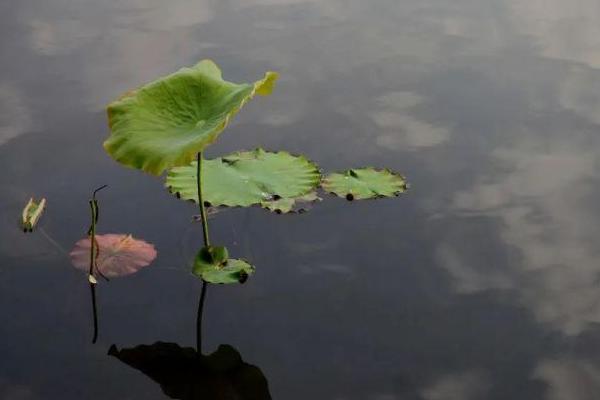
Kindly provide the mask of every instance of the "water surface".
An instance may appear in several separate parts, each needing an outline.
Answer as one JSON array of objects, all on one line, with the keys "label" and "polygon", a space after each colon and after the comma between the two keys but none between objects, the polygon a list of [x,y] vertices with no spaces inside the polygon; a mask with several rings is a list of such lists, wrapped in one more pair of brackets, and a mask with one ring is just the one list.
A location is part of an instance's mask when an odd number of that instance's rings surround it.
[{"label": "water surface", "polygon": [[[200,283],[190,275],[188,265],[201,241],[200,225],[189,223],[195,207],[172,198],[163,188],[161,180],[117,164],[104,153],[101,144],[108,134],[104,106],[125,91],[204,58],[214,58],[230,81],[252,81],[268,69],[280,72],[281,79],[274,95],[250,102],[207,155],[260,146],[305,154],[328,171],[353,166],[385,166],[403,172],[412,184],[411,192],[397,199],[350,203],[330,197],[304,215],[277,216],[258,209],[222,211],[211,220],[212,239],[257,264],[257,273],[244,286],[211,288],[205,310],[205,349],[212,351],[227,343],[265,374],[273,399],[463,400],[498,399],[592,400],[600,396],[600,206],[600,4],[595,0],[497,0],[184,0],[162,1],[20,0],[0,4],[0,343],[0,398],[24,400],[53,399],[166,399],[159,385],[106,353],[113,343],[121,349],[161,341],[192,347]],[[99,287],[100,339],[92,346],[89,289],[85,277],[72,267],[65,253],[86,233],[90,191],[104,183],[99,231],[131,233],[155,244],[160,254],[154,265],[134,276]],[[31,195],[48,197],[48,209],[38,232],[25,236],[16,225],[21,210]]]}]

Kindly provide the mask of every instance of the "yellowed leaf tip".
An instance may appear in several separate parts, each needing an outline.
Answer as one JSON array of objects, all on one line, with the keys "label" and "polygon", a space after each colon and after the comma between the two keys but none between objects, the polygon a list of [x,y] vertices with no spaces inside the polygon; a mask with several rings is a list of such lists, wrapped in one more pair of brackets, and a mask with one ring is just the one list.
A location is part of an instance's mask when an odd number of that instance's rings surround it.
[{"label": "yellowed leaf tip", "polygon": [[256,94],[264,96],[271,94],[275,86],[275,82],[278,80],[279,74],[275,72],[270,71],[265,74],[265,78],[264,78],[256,83]]}]

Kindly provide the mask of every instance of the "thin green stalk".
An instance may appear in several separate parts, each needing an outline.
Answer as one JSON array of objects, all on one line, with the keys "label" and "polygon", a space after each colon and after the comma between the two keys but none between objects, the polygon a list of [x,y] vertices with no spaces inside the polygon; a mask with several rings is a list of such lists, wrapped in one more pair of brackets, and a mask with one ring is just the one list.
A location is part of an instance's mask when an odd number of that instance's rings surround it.
[{"label": "thin green stalk", "polygon": [[97,192],[107,187],[107,185],[104,185],[94,190],[92,198],[89,202],[91,210],[91,223],[90,227],[88,231],[88,236],[90,236],[91,244],[90,258],[89,275],[88,279],[92,280],[94,273],[94,268],[96,261],[97,256],[95,235],[96,233],[96,225],[98,222],[99,214],[99,210],[98,203],[96,197]]},{"label": "thin green stalk", "polygon": [[98,335],[98,319],[96,301],[96,293],[95,289],[96,281],[94,274],[94,270],[96,265],[96,261],[99,253],[95,236],[96,232],[96,225],[98,221],[99,213],[98,203],[96,199],[96,193],[108,186],[104,185],[94,190],[92,198],[89,202],[91,210],[91,224],[87,234],[90,236],[90,262],[88,278],[90,285],[92,302],[93,320],[93,334],[92,343],[96,343]]},{"label": "thin green stalk", "polygon": [[93,333],[92,344],[96,343],[98,335],[98,324],[96,300],[96,293],[95,289],[96,281],[94,275],[94,268],[96,261],[96,254],[97,256],[95,235],[96,231],[96,224],[98,215],[97,210],[98,208],[96,200],[94,196],[89,202],[91,210],[91,225],[88,232],[90,239],[91,246],[90,251],[90,262],[88,275],[88,279],[90,286],[93,317]]},{"label": "thin green stalk", "polygon": [[202,192],[202,165],[203,157],[202,152],[198,152],[197,155],[197,183],[198,201],[201,214],[201,219],[203,231],[204,244],[207,248],[210,244],[209,242],[208,225],[206,211],[204,204]]},{"label": "thin green stalk", "polygon": [[96,242],[95,237],[97,217],[97,202],[95,198],[89,201],[91,211],[91,225],[89,229],[88,234],[90,238],[91,245],[90,256],[89,270],[88,277],[91,280],[93,276],[96,254]]},{"label": "thin green stalk", "polygon": [[[197,155],[197,177],[196,175],[199,208],[200,208],[204,245],[206,247],[210,246],[207,217],[202,194],[202,165],[203,157],[202,152],[198,152]],[[202,285],[197,312],[196,331],[196,349],[198,354],[202,354],[202,320],[205,297],[208,287],[208,283],[204,280]]]}]

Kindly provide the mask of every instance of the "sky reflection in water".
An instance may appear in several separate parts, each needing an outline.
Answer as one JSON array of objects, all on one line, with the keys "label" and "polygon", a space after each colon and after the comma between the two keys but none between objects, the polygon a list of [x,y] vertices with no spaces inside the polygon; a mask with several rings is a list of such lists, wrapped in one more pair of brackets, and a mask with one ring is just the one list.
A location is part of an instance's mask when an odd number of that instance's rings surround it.
[{"label": "sky reflection in water", "polygon": [[[218,288],[209,294],[206,313],[207,347],[231,342],[246,361],[262,369],[274,399],[413,399],[436,400],[512,399],[589,400],[600,395],[600,291],[598,181],[600,165],[600,5],[596,0],[408,1],[232,0],[120,1],[29,0],[0,4],[0,183],[0,337],[4,345],[0,370],[0,399],[164,398],[159,386],[105,355],[112,342],[126,348],[161,340],[191,346],[198,284],[185,270],[201,237],[199,227],[188,223],[195,209],[171,198],[157,179],[118,166],[102,152],[101,144],[107,132],[103,106],[122,92],[202,58],[215,58],[229,80],[249,81],[271,68],[283,76],[274,95],[247,106],[210,154],[260,146],[303,153],[329,171],[349,165],[389,166],[408,175],[413,190],[401,199],[351,204],[330,199],[301,217],[281,218],[256,210],[233,210],[214,216],[214,236],[258,265],[257,274],[242,288]],[[59,247],[69,248],[86,231],[89,190],[104,183],[102,232],[129,232],[156,244],[160,254],[156,264],[137,276],[103,286],[99,300],[103,323],[99,346],[88,345],[89,317],[86,281],[72,268]],[[16,224],[21,207],[31,195],[45,195],[49,201],[42,227],[58,244],[58,248],[39,235],[24,237]]]}]

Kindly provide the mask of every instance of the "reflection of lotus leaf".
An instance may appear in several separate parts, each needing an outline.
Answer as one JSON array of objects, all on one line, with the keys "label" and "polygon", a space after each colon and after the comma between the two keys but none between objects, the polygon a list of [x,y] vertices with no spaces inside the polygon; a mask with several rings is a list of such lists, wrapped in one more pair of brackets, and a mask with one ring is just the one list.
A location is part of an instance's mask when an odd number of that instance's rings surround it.
[{"label": "reflection of lotus leaf", "polygon": [[366,199],[396,196],[407,190],[407,184],[405,178],[400,175],[387,170],[378,170],[371,168],[363,168],[361,169],[351,169],[341,173],[333,173],[326,176],[323,181],[322,185],[323,189],[338,196],[347,198],[348,200],[359,199]]},{"label": "reflection of lotus leaf", "polygon": [[[30,131],[33,127],[33,120],[30,109],[26,103],[22,90],[12,83],[6,82],[0,82],[0,146],[21,135]],[[16,80],[11,81],[16,83]]]},{"label": "reflection of lotus leaf", "polygon": [[[286,152],[270,152],[260,149],[252,151],[233,153],[216,159],[203,161],[202,183],[204,200],[214,206],[243,206],[260,205],[265,208],[287,212],[292,210],[295,199],[307,201],[313,201],[317,198],[304,197],[318,187],[320,179],[320,173],[317,166],[302,156],[294,156]],[[172,169],[167,176],[166,185],[174,193],[183,199],[197,201],[196,161],[189,165]],[[282,199],[286,200],[278,204],[274,202]]]},{"label": "reflection of lotus leaf", "polygon": [[158,342],[152,345],[142,345],[129,349],[119,349],[113,344],[109,350],[108,354],[115,357],[124,363],[142,372],[160,385],[164,393],[171,398],[183,400],[271,400],[267,381],[260,369],[243,361],[239,353],[232,347],[228,345],[220,345],[217,351],[207,356],[201,355],[191,348],[183,348],[173,343]]},{"label": "reflection of lotus leaf", "polygon": [[184,68],[170,75],[163,77],[125,95],[108,106],[108,116],[111,135],[104,143],[104,148],[115,159],[121,163],[157,175],[161,174],[165,169],[175,166],[187,165],[195,158],[196,154],[214,141],[244,104],[256,94],[267,95],[272,91],[277,74],[268,71],[264,79],[251,84],[247,83],[237,84],[223,80],[220,69],[210,60],[205,60],[190,68]]},{"label": "reflection of lotus leaf", "polygon": [[[96,260],[96,266],[99,272],[104,276],[108,278],[126,276],[134,273],[143,267],[147,266],[156,258],[157,253],[153,245],[141,240],[134,239],[131,235],[117,234],[106,234],[104,235],[95,235],[96,242],[98,247],[98,254]],[[90,238],[85,238],[78,241],[70,254],[72,262],[75,267],[84,271],[88,272],[90,260],[91,242]]]}]

